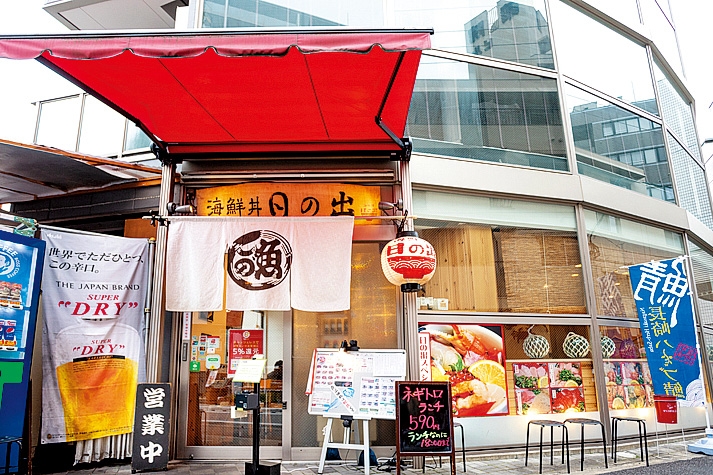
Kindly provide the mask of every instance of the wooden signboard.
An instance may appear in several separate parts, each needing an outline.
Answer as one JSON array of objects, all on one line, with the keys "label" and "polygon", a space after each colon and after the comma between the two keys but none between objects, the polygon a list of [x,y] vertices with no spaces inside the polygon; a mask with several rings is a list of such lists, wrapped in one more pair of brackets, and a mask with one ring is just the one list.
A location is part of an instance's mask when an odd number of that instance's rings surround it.
[{"label": "wooden signboard", "polygon": [[453,424],[451,408],[451,391],[449,382],[423,381],[398,381],[396,385],[396,400],[397,460],[396,467],[399,474],[401,465],[401,456],[445,455],[450,457],[451,475],[455,475],[455,448],[453,436]]}]

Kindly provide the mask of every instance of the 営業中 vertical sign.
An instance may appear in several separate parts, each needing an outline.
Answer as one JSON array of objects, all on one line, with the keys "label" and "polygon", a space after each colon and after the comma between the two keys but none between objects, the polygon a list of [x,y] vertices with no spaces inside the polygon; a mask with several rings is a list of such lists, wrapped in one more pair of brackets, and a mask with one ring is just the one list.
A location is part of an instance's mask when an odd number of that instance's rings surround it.
[{"label": "\u55b6\u696d\u4e2d vertical sign", "polygon": [[137,387],[133,442],[132,471],[155,470],[161,470],[167,467],[169,456],[168,452],[170,421],[170,383],[155,383],[151,384],[141,383]]}]

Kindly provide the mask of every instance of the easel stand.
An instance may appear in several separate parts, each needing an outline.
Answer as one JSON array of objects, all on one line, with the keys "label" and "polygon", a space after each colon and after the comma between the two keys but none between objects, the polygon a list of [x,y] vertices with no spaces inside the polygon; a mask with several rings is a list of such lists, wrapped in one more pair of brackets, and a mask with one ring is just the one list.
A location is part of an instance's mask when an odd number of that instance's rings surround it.
[{"label": "easel stand", "polygon": [[[363,450],[364,471],[364,475],[369,475],[370,466],[369,427],[370,418],[359,418],[351,416],[341,416],[340,418],[343,422],[344,429],[343,434],[343,442],[337,443],[331,441],[332,433],[332,423],[337,417],[324,416],[327,420],[324,432],[324,440],[319,463],[318,474],[322,474],[324,468],[327,452],[329,448]],[[361,433],[362,443],[350,443],[351,438],[352,424],[354,419],[361,420],[363,429]]]}]

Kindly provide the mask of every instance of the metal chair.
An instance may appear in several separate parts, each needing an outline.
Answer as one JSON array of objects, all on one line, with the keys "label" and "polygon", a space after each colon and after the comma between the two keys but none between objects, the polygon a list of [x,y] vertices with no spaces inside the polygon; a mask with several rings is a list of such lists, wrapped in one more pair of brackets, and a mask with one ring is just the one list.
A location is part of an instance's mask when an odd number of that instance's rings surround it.
[{"label": "metal chair", "polygon": [[561,447],[562,451],[562,463],[564,463],[565,445],[566,443],[567,459],[567,473],[570,473],[570,466],[569,443],[568,430],[565,424],[562,422],[551,420],[532,420],[528,422],[527,429],[527,439],[526,448],[525,467],[528,463],[529,449],[529,441],[530,425],[536,425],[540,426],[540,436],[539,449],[540,453],[539,462],[539,473],[542,474],[542,453],[543,429],[549,426],[551,431],[550,436],[550,465],[553,465],[553,446],[554,427],[562,427]]},{"label": "metal chair", "polygon": [[603,424],[599,420],[584,418],[569,418],[564,421],[565,423],[580,424],[581,426],[581,433],[580,448],[581,452],[580,457],[580,470],[583,471],[584,447],[585,438],[584,437],[584,429],[585,425],[599,425],[601,429],[602,437],[602,441],[604,454],[605,468],[608,468],[608,463],[606,449],[606,443],[605,432]]},{"label": "metal chair", "polygon": [[461,448],[464,468],[464,472],[467,472],[466,463],[465,443],[464,438],[464,430],[462,424],[454,421],[453,426],[454,426],[454,430],[459,428],[461,432]]},{"label": "metal chair", "polygon": [[[646,427],[645,421],[643,419],[634,417],[620,417],[612,417],[612,455],[614,463],[616,464],[618,439],[618,423],[622,421],[635,422],[637,423],[639,432],[639,441],[641,453],[641,459],[644,460],[644,449],[646,457],[645,458],[646,466],[649,466],[648,445]],[[642,429],[643,431],[643,437],[642,434]]]},{"label": "metal chair", "polygon": [[[465,445],[464,438],[464,430],[461,423],[454,421],[453,424],[454,430],[460,427],[461,433],[461,448],[464,467],[464,472],[467,472],[466,461]],[[439,467],[442,466],[441,456],[439,456]],[[425,472],[425,463],[424,465],[424,474]]]}]

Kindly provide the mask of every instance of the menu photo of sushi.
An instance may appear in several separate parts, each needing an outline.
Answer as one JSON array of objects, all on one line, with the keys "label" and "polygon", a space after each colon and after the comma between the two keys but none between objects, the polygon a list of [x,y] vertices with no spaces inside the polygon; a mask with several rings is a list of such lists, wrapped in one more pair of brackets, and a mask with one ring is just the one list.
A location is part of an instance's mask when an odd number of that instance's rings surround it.
[{"label": "menu photo of sushi", "polygon": [[513,371],[515,378],[515,387],[523,389],[538,389],[548,388],[550,385],[550,380],[548,370],[547,363],[526,363],[522,364],[513,364]]},{"label": "menu photo of sushi", "polygon": [[627,405],[626,400],[626,396],[624,386],[618,385],[609,385],[606,387],[607,393],[607,397],[608,405],[610,409],[626,409]]},{"label": "menu photo of sushi", "polygon": [[581,363],[559,362],[556,363],[549,363],[549,370],[551,382],[551,386],[555,388],[582,388]]},{"label": "menu photo of sushi", "polygon": [[521,415],[530,414],[545,414],[551,412],[551,407],[549,389],[550,381],[547,364],[545,363],[526,363],[522,364],[513,364],[513,371],[515,382],[515,387],[517,407],[517,413]]},{"label": "menu photo of sushi", "polygon": [[552,412],[556,413],[571,412],[584,412],[585,408],[583,384],[581,368],[581,363],[574,362],[556,362],[554,363],[549,363],[550,384],[552,389],[551,394],[551,400]]},{"label": "menu photo of sushi", "polygon": [[579,388],[560,387],[558,388],[552,388],[552,400],[551,405],[553,413],[578,412],[585,412],[585,405],[583,389]]},{"label": "menu photo of sushi", "polygon": [[549,389],[516,389],[517,415],[537,414],[547,414],[552,413]]},{"label": "menu photo of sushi", "polygon": [[653,402],[647,396],[647,386],[651,387],[651,379],[647,363],[637,362],[621,362],[621,368],[622,378],[626,399],[626,408],[632,409],[649,407],[653,406]]},{"label": "menu photo of sushi", "polygon": [[606,380],[607,399],[609,408],[612,409],[624,409],[627,407],[625,390],[623,384],[623,378],[621,366],[620,362],[614,362],[608,361],[604,363],[604,372]]}]

